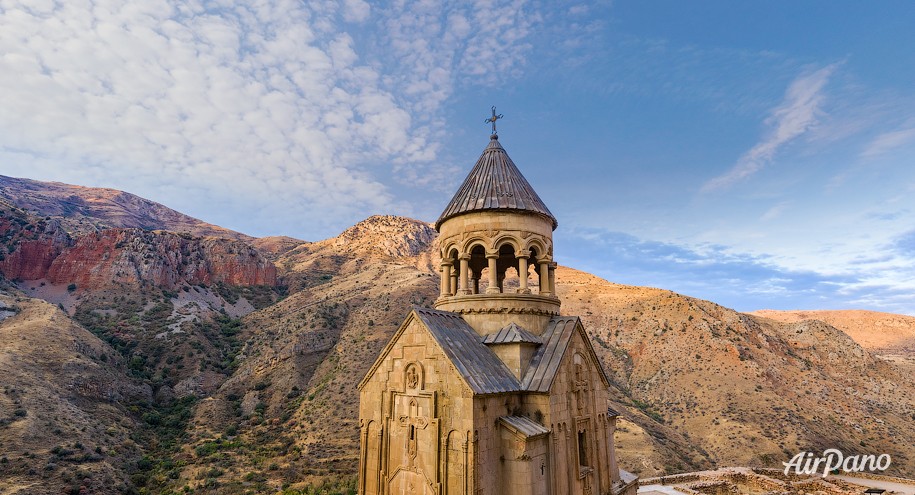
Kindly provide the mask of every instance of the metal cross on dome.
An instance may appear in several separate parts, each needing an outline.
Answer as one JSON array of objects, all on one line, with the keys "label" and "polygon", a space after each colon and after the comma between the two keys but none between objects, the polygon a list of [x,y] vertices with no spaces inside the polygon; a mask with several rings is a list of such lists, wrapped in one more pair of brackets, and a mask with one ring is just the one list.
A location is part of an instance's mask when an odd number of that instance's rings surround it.
[{"label": "metal cross on dome", "polygon": [[496,127],[496,121],[503,118],[503,114],[496,114],[496,106],[491,107],[492,112],[492,116],[483,122],[492,124],[492,134],[495,135],[497,134]]}]

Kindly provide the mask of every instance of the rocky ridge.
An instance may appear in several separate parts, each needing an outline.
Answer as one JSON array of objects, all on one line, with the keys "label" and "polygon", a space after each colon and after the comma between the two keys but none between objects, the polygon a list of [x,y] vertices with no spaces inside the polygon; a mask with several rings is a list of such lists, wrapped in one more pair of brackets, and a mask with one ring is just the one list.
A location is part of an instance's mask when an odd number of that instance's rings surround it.
[{"label": "rocky ridge", "polygon": [[858,310],[823,310],[791,311],[759,310],[750,314],[788,323],[794,323],[809,320],[817,320],[833,326],[843,331],[866,349],[879,353],[892,353],[901,351],[915,356],[915,317],[897,314]]},{"label": "rocky ridge", "polygon": [[210,284],[219,282],[234,285],[277,285],[276,267],[255,249],[242,241],[210,237],[203,238],[170,232],[114,228],[72,236],[63,229],[60,221],[31,216],[18,209],[0,205],[0,239],[6,252],[0,259],[0,272],[9,280],[45,280],[52,284],[75,284],[77,288],[99,289],[114,283],[133,285],[149,284],[157,287],[174,288],[182,284]]},{"label": "rocky ridge", "polygon": [[[152,435],[138,441],[132,463],[121,463],[112,474],[152,493],[186,487],[228,493],[269,493],[289,484],[300,487],[332,475],[351,479],[358,453],[355,385],[401,322],[410,304],[431,305],[439,290],[436,233],[425,222],[390,216],[373,216],[333,238],[311,243],[285,237],[246,243],[141,229],[103,229],[74,234],[54,215],[35,216],[8,206],[0,220],[0,236],[6,249],[0,267],[23,280],[20,288],[51,300],[52,286],[66,298],[64,305],[83,326],[102,339],[127,366],[128,378],[149,386],[148,410],[127,411],[124,416],[154,434],[171,438],[164,449]],[[664,290],[618,285],[563,266],[557,271],[557,289],[563,301],[562,313],[581,315],[612,381],[615,406],[623,415],[617,439],[622,465],[645,476],[729,465],[777,465],[800,451],[836,447],[851,453],[892,452],[896,474],[915,474],[912,429],[915,394],[908,369],[822,321],[778,322]],[[245,282],[260,280],[256,266],[273,261],[278,285],[289,285],[289,296]],[[246,261],[236,269],[208,263],[210,259]],[[203,278],[199,270],[205,273],[243,273],[241,277]],[[14,445],[18,440],[0,426],[0,440]],[[104,282],[132,269],[135,278]],[[48,279],[56,262],[60,278]],[[71,295],[62,284],[77,285]]]},{"label": "rocky ridge", "polygon": [[202,221],[171,209],[163,205],[120,190],[79,186],[55,182],[46,182],[0,175],[0,200],[10,206],[15,206],[35,215],[56,217],[61,221],[66,231],[79,233],[94,232],[110,228],[133,228],[147,230],[166,230],[177,233],[185,233],[198,237],[212,236],[245,241],[251,241],[252,237]]},{"label": "rocky ridge", "polygon": [[[636,408],[649,413],[654,420],[679,432],[704,454],[693,465],[776,467],[799,452],[837,448],[847,453],[891,453],[896,473],[915,474],[915,452],[908,447],[915,441],[915,391],[908,368],[871,353],[843,332],[818,320],[787,324],[743,314],[709,302],[658,289],[617,285],[578,271],[561,267],[557,274],[559,296],[563,299],[563,313],[580,314],[608,371]],[[644,466],[643,474],[689,470],[648,455],[635,464]]]}]

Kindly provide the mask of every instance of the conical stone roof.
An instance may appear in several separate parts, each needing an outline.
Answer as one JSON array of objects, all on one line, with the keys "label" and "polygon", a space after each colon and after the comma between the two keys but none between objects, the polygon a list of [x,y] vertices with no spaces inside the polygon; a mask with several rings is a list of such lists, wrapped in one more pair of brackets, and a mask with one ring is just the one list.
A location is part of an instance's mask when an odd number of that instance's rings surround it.
[{"label": "conical stone roof", "polygon": [[442,223],[453,217],[472,212],[487,210],[500,210],[535,213],[549,218],[554,230],[559,223],[515,165],[499,142],[497,135],[492,134],[490,142],[457,192],[434,226],[438,231]]}]

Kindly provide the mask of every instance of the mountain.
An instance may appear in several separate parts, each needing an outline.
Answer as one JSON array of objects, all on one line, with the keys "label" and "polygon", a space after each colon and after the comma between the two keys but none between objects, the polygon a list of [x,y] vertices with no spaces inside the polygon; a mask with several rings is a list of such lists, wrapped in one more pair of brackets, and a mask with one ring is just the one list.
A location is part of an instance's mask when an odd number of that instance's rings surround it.
[{"label": "mountain", "polygon": [[302,240],[286,236],[270,236],[251,240],[249,244],[268,259],[274,261],[281,255],[303,244],[307,244],[307,242]]},{"label": "mountain", "polygon": [[70,234],[64,230],[62,221],[52,217],[35,217],[17,208],[0,204],[0,242],[7,253],[0,255],[0,270],[6,278],[19,281],[41,280],[54,285],[74,284],[78,287],[98,289],[115,284],[140,285],[145,284],[172,289],[182,284],[225,283],[236,285],[276,285],[276,267],[246,242],[225,238],[199,238],[189,234],[126,228],[110,228],[95,232]]},{"label": "mountain", "polygon": [[883,354],[893,354],[901,351],[915,356],[915,317],[882,312],[855,310],[829,310],[795,311],[760,310],[750,313],[782,322],[792,323],[809,320],[818,320],[842,330],[863,347],[871,351]]},{"label": "mountain", "polygon": [[[192,439],[181,458],[188,466],[181,478],[190,485],[218,461],[225,473],[217,479],[222,486],[243,486],[240,478],[255,455],[264,459],[252,476],[266,487],[318,479],[337,473],[353,474],[358,446],[358,427],[355,413],[359,398],[354,387],[400,324],[410,304],[430,305],[437,295],[438,283],[433,274],[429,248],[436,235],[428,224],[404,218],[377,216],[367,219],[334,238],[298,247],[280,257],[276,264],[289,270],[283,276],[290,284],[291,295],[279,303],[247,315],[242,321],[251,334],[242,352],[246,357],[234,374],[198,408],[192,427]],[[209,444],[218,448],[201,449]]]},{"label": "mountain", "polygon": [[40,217],[48,216],[58,218],[67,231],[80,233],[93,232],[110,228],[129,228],[147,230],[165,230],[176,233],[185,233],[198,237],[219,237],[243,241],[252,241],[252,237],[202,221],[166,207],[160,204],[126,192],[112,189],[87,187],[54,182],[45,182],[21,178],[13,178],[0,175],[0,200]]},{"label": "mountain", "polygon": [[581,315],[613,380],[632,400],[633,405],[652,414],[653,418],[687,436],[691,444],[705,452],[705,461],[715,466],[740,465],[779,467],[798,452],[837,448],[849,454],[891,453],[895,472],[910,476],[915,475],[915,414],[915,387],[908,367],[870,352],[840,330],[821,321],[779,322],[733,311],[713,303],[658,289],[622,286],[568,269],[557,272],[564,312]]},{"label": "mountain", "polygon": [[[137,385],[146,391],[143,397],[104,392],[107,408],[94,407],[83,395],[71,399],[79,407],[90,407],[82,412],[36,406],[29,422],[63,434],[47,435],[10,435],[0,450],[18,451],[17,462],[33,464],[37,454],[66,452],[61,462],[51,457],[47,466],[22,470],[10,459],[0,462],[0,479],[5,468],[25,493],[81,493],[78,487],[86,485],[89,493],[131,493],[140,488],[156,493],[168,484],[175,467],[171,455],[180,445],[195,403],[217,389],[235,369],[241,345],[239,317],[282,299],[285,289],[277,282],[276,267],[248,243],[228,237],[199,237],[189,233],[116,227],[67,231],[67,218],[34,215],[17,207],[0,202],[0,279],[15,302],[40,300],[57,315],[52,319],[36,311],[18,313],[25,324],[12,326],[12,335],[32,330],[41,337],[26,339],[31,347],[9,349],[13,364],[26,359],[29,365],[0,371],[0,382],[33,403],[57,403],[82,382],[73,382],[69,355],[59,332],[73,332],[78,346],[104,346],[106,350],[94,352],[95,368],[104,378],[87,378],[91,383],[104,383],[104,391]],[[127,437],[110,450],[115,461],[104,466],[96,451],[82,452],[83,446],[94,445],[106,453],[108,425]],[[69,419],[86,435],[65,435]],[[17,420],[0,426],[0,439],[17,424],[27,424]],[[0,407],[0,417],[18,418],[15,408]],[[80,415],[106,423],[102,429],[83,422]],[[83,468],[83,460],[106,469]],[[85,474],[96,482],[81,481]],[[67,468],[56,469],[65,460]]]},{"label": "mountain", "polygon": [[[646,476],[728,465],[779,466],[798,452],[836,447],[850,453],[891,452],[897,473],[915,473],[911,411],[915,392],[905,369],[872,354],[839,330],[820,322],[786,324],[744,314],[704,301],[659,289],[618,285],[567,267],[558,268],[557,285],[565,314],[580,314],[614,383],[615,406],[623,415],[618,438],[621,464]],[[435,234],[422,222],[374,216],[337,237],[298,247],[277,259],[283,275],[296,289],[286,300],[244,317],[246,328],[258,329],[244,350],[248,357],[235,375],[198,409],[191,442],[182,458],[190,466],[181,476],[189,482],[203,475],[214,454],[229,469],[217,480],[225,485],[239,482],[231,472],[251,463],[252,452],[267,456],[263,463],[277,467],[254,472],[266,487],[354,471],[358,449],[355,386],[398,326],[411,303],[429,304],[438,296]],[[218,451],[199,457],[194,449],[207,445],[221,445]],[[378,245],[382,240],[400,248],[387,250]]]},{"label": "mountain", "polygon": [[140,457],[142,451],[135,441],[138,425],[127,405],[144,403],[151,398],[151,388],[128,376],[126,362],[118,352],[71,320],[55,306],[40,300],[18,296],[4,289],[0,294],[0,439],[0,493],[9,494],[66,493],[120,493],[132,484],[126,467]]},{"label": "mountain", "polygon": [[[5,205],[0,210],[0,271],[5,277],[0,326],[0,382],[16,391],[0,394],[0,451],[16,452],[0,465],[0,492],[46,493],[79,492],[78,480],[92,493],[105,492],[94,483],[148,493],[195,490],[199,493],[272,493],[287,487],[301,489],[331,479],[341,491],[352,484],[358,453],[357,384],[414,304],[430,306],[438,295],[437,233],[425,222],[394,216],[372,216],[332,238],[314,242],[281,237],[254,240],[204,237],[189,232],[109,226],[95,216],[79,217],[93,228],[69,229],[74,219]],[[777,466],[799,452],[838,448],[847,453],[892,454],[892,473],[915,477],[915,392],[907,350],[906,317],[884,315],[875,319],[841,320],[803,316],[790,321],[736,312],[713,303],[660,289],[615,284],[567,267],[557,268],[557,286],[563,314],[580,315],[612,382],[613,407],[622,413],[617,439],[621,466],[646,476],[733,465]],[[103,394],[86,398],[74,392],[73,376],[98,385]],[[39,435],[22,434],[26,419],[46,427]],[[40,405],[61,403],[67,414]],[[127,202],[125,216],[140,216]],[[62,426],[72,414],[75,430]],[[97,445],[106,457],[93,458]]]}]

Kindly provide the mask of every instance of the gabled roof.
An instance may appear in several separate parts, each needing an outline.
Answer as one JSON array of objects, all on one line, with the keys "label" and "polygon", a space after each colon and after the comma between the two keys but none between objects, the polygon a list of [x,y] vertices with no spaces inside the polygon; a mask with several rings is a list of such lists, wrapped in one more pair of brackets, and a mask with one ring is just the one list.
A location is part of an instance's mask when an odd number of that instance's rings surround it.
[{"label": "gabled roof", "polygon": [[[523,378],[520,382],[507,367],[458,313],[449,312],[415,306],[357,387],[362,388],[391,350],[414,318],[420,321],[449,360],[461,378],[475,394],[491,394],[517,392],[549,393],[556,375],[573,336],[577,331],[585,342],[590,343],[578,317],[552,317],[546,330],[540,338],[543,342],[537,349]],[[597,367],[604,385],[609,387],[609,381],[593,349],[588,345],[592,361]]]},{"label": "gabled roof", "polygon": [[609,381],[598,358],[591,347],[590,342],[581,325],[578,316],[559,316],[552,318],[541,336],[545,344],[538,348],[531,360],[529,367],[522,381],[522,386],[526,391],[544,393],[549,393],[550,389],[573,336],[577,331],[588,345],[592,361],[596,366],[604,384],[609,387]]},{"label": "gabled roof", "polygon": [[550,430],[526,417],[520,416],[503,416],[498,419],[499,423],[511,431],[528,438],[544,435],[550,433]]},{"label": "gabled roof", "polygon": [[521,343],[527,343],[539,345],[544,341],[538,336],[528,331],[514,322],[511,322],[509,325],[492,334],[487,335],[483,338],[482,342],[487,345]]},{"label": "gabled roof", "polygon": [[500,144],[496,135],[492,135],[490,142],[434,226],[437,231],[445,220],[466,213],[485,210],[500,210],[528,212],[545,216],[551,221],[553,230],[559,223],[512,161]]},{"label": "gabled roof", "polygon": [[479,336],[459,314],[414,306],[413,312],[427,328],[463,379],[475,394],[486,394],[519,391],[520,383],[503,362],[490,349],[480,342]]}]

